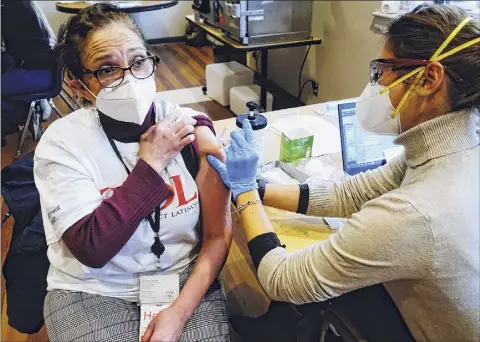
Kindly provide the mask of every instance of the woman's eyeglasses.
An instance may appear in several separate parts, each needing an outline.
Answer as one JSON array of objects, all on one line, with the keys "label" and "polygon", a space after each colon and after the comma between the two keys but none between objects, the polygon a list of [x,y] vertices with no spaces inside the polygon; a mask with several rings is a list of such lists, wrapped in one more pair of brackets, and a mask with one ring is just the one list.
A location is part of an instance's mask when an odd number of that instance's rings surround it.
[{"label": "woman's eyeglasses", "polygon": [[109,66],[94,70],[84,69],[83,73],[94,75],[98,81],[103,87],[112,88],[119,86],[123,81],[125,77],[125,72],[128,71],[137,79],[145,79],[149,77],[154,73],[156,65],[160,60],[157,56],[153,55],[137,60],[128,67]]},{"label": "woman's eyeglasses", "polygon": [[[370,81],[372,85],[377,84],[382,76],[386,71],[394,71],[411,70],[415,68],[423,66],[427,66],[432,61],[424,60],[397,58],[393,58],[391,59],[379,59],[373,60],[370,64]],[[445,72],[456,82],[463,82],[462,78],[455,72],[444,65],[443,65]]]}]

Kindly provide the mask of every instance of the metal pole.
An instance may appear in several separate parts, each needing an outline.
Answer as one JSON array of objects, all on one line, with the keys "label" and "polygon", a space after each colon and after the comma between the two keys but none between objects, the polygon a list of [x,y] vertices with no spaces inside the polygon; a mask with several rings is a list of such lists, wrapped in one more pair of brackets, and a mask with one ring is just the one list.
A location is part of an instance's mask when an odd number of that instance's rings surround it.
[{"label": "metal pole", "polygon": [[[261,75],[264,80],[266,80],[268,75],[268,49],[266,49],[261,51]],[[261,85],[261,90],[260,103],[264,110],[267,111],[267,91],[265,85]]]}]

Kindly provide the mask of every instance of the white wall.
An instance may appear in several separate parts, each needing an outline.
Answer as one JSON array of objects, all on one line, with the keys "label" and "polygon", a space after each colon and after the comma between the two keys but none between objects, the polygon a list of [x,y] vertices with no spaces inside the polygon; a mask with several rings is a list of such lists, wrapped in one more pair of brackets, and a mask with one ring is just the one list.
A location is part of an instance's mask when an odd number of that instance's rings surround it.
[{"label": "white wall", "polygon": [[49,22],[56,36],[62,23],[66,21],[71,15],[63,13],[56,11],[55,5],[56,1],[34,1],[42,10]]},{"label": "white wall", "polygon": [[[310,78],[319,82],[319,97],[308,97],[312,90],[308,84],[301,99],[310,103],[321,102],[351,97],[359,96],[368,81],[369,75],[369,62],[376,57],[383,44],[384,38],[379,34],[373,32],[370,28],[374,19],[372,12],[380,9],[381,1],[314,1],[312,17],[312,34],[322,38],[324,42],[319,46],[313,46],[304,69],[302,82]],[[307,48],[291,48],[270,51],[269,66],[269,77],[285,89],[296,96],[298,92],[298,74]]]},{"label": "white wall", "polygon": [[186,27],[186,23],[185,15],[191,14],[193,13],[192,6],[193,1],[180,0],[177,6],[157,11],[146,12],[133,14],[135,20],[141,29],[147,39],[151,39],[183,36]]},{"label": "white wall", "polygon": [[[193,1],[179,1],[178,5],[166,9],[154,11],[138,13],[133,14],[134,19],[142,30],[147,39],[153,39],[170,37],[183,36],[185,29],[186,21],[184,17],[192,12],[191,6]],[[56,11],[55,1],[35,1],[43,10],[55,33],[57,33],[60,26],[70,15]]]}]

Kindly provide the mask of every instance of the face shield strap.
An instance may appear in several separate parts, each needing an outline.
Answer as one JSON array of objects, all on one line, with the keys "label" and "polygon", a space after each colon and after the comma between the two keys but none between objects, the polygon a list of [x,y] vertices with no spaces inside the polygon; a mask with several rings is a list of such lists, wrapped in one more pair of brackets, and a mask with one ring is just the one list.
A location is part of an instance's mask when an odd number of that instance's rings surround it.
[{"label": "face shield strap", "polygon": [[[467,23],[471,21],[472,17],[467,17],[457,26],[437,50],[434,54],[429,60],[433,62],[434,61],[440,61],[462,50],[480,42],[480,38],[475,39],[461,45],[443,54],[441,53],[455,37],[458,33]],[[399,104],[393,113],[391,117],[395,118],[417,84],[424,74],[426,67],[422,66],[405,75],[394,82],[380,91],[380,95],[385,93],[397,85],[403,82],[407,79],[417,74],[415,80],[402,98]]]}]

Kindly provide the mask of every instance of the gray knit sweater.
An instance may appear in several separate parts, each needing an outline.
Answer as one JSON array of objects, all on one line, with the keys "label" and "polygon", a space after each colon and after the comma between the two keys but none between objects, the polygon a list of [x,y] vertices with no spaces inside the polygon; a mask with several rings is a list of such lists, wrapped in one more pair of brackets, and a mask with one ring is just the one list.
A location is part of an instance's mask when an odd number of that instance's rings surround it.
[{"label": "gray knit sweater", "polygon": [[308,214],[312,215],[348,218],[344,227],[327,240],[291,254],[280,248],[272,249],[261,261],[258,272],[261,285],[272,299],[292,302],[298,304],[326,300],[356,289],[382,282],[395,302],[414,337],[419,341],[478,341],[480,337],[480,287],[479,262],[480,199],[479,138],[475,128],[476,116],[471,112],[455,112],[426,122],[402,134],[396,139],[396,143],[404,146],[404,154],[381,168],[349,178],[343,182],[310,184],[310,200]]}]

